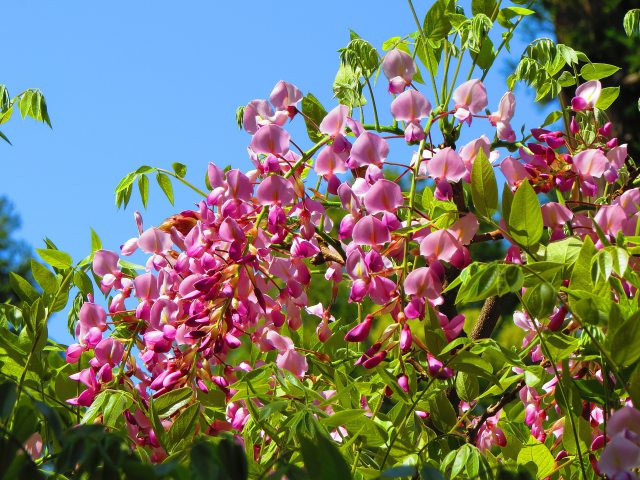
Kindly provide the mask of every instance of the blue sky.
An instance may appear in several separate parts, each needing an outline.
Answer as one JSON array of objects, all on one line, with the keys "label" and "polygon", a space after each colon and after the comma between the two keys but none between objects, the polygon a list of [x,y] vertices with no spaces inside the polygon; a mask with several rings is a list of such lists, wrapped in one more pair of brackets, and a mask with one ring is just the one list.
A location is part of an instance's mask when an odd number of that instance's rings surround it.
[{"label": "blue sky", "polygon": [[[121,177],[143,164],[169,168],[176,161],[188,165],[188,178],[201,185],[208,161],[249,169],[246,147],[251,138],[235,125],[235,108],[255,98],[266,98],[280,78],[296,84],[304,93],[313,92],[329,110],[333,105],[331,86],[339,62],[336,50],[348,43],[350,27],[378,48],[389,37],[406,34],[416,29],[406,3],[377,0],[305,2],[291,0],[231,2],[194,1],[177,3],[162,0],[94,2],[68,0],[61,2],[22,0],[5,3],[3,37],[12,41],[3,48],[3,70],[0,78],[13,96],[26,88],[39,87],[46,97],[53,128],[14,118],[1,128],[15,146],[0,144],[2,167],[0,194],[10,197],[24,225],[16,235],[39,249],[45,235],[78,260],[90,251],[90,226],[98,232],[105,248],[114,249],[137,232],[132,213],[141,206],[135,193],[127,211],[115,209],[113,190]],[[176,206],[172,207],[153,184],[149,209],[143,213],[146,225],[155,225],[174,212],[191,208],[197,199],[189,191],[175,184]],[[519,109],[513,126],[518,132],[522,122],[533,128],[546,117],[546,111],[528,106],[532,98],[518,88]],[[501,60],[486,81],[493,110],[506,89],[504,81],[507,68]],[[49,331],[55,339],[67,342],[66,315],[54,319]],[[381,108],[387,115],[390,98],[385,98],[383,81],[379,82]],[[511,50],[519,55],[525,44],[517,38]],[[427,2],[415,2],[420,16],[425,14]],[[293,128],[294,138],[302,138],[302,129]],[[422,91],[433,99],[429,88]]]}]

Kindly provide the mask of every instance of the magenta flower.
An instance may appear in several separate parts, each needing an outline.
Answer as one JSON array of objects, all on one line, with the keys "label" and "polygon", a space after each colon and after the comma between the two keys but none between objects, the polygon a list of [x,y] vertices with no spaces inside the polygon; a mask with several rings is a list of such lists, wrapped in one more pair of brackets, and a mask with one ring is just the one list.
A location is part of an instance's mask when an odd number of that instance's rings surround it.
[{"label": "magenta flower", "polygon": [[261,182],[256,191],[256,197],[262,205],[287,205],[292,202],[295,194],[292,184],[286,179],[277,175],[269,176]]},{"label": "magenta flower", "polygon": [[454,116],[460,121],[466,121],[470,124],[472,115],[480,113],[488,105],[487,94],[486,90],[482,82],[478,79],[472,79],[459,86],[453,93],[453,99],[456,110]]},{"label": "magenta flower", "polygon": [[586,82],[578,87],[576,90],[576,95],[571,102],[571,106],[574,111],[580,111],[594,108],[602,92],[602,87],[600,81],[596,80],[592,80]]},{"label": "magenta flower", "polygon": [[390,93],[395,94],[401,93],[412,81],[412,79],[416,72],[416,66],[414,61],[410,55],[398,49],[393,49],[384,56],[381,67],[385,75],[389,81],[389,85],[388,89]]},{"label": "magenta flower", "polygon": [[507,442],[504,432],[497,426],[501,412],[500,410],[497,414],[491,417],[487,418],[478,431],[476,442],[477,447],[482,451],[490,450],[493,445],[496,445],[502,447],[506,446]]},{"label": "magenta flower", "polygon": [[363,321],[354,327],[345,335],[344,340],[348,342],[361,342],[365,340],[368,336],[370,331],[373,320],[373,315],[367,315]]},{"label": "magenta flower", "polygon": [[80,309],[78,322],[76,328],[76,337],[81,343],[89,348],[94,348],[102,338],[102,333],[107,329],[106,318],[106,313],[100,305],[89,302],[85,302]]}]

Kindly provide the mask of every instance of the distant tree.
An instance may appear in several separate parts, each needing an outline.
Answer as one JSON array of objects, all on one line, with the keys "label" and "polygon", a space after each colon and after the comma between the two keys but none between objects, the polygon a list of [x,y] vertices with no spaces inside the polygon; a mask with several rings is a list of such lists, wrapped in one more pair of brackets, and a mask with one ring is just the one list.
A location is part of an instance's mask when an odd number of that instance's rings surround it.
[{"label": "distant tree", "polygon": [[545,22],[552,27],[559,43],[570,45],[575,49],[584,52],[592,62],[607,63],[622,67],[616,74],[603,81],[603,86],[621,86],[620,96],[607,111],[622,143],[629,143],[629,154],[636,160],[640,157],[640,139],[636,133],[640,122],[640,111],[638,105],[640,94],[640,49],[638,49],[637,38],[630,38],[625,35],[621,21],[627,11],[638,7],[638,0],[540,0],[546,11]]},{"label": "distant tree", "polygon": [[0,197],[0,303],[4,303],[8,300],[15,300],[15,296],[12,292],[9,282],[9,273],[14,272],[28,279],[31,279],[29,262],[31,255],[31,251],[28,245],[24,242],[13,237],[13,233],[21,226],[21,220],[19,216],[15,211],[11,202],[7,197]]}]

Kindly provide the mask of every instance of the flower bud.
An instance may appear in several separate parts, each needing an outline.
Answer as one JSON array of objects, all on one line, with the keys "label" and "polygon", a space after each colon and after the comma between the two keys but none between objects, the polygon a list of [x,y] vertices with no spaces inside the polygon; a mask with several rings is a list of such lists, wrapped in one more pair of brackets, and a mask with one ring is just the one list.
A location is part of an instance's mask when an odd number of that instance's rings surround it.
[{"label": "flower bud", "polygon": [[345,341],[350,342],[359,342],[363,341],[368,337],[373,319],[373,316],[369,314],[365,317],[364,321],[360,323],[351,329],[344,337]]}]

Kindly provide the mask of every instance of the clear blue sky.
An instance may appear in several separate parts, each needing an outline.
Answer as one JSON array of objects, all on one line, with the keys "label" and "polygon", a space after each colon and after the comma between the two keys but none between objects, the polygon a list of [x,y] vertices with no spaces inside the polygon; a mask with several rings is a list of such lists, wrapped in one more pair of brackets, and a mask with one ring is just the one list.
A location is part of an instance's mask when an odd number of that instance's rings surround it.
[{"label": "clear blue sky", "polygon": [[[136,192],[127,211],[116,210],[113,189],[121,177],[143,164],[167,167],[178,160],[189,167],[188,178],[201,185],[208,161],[249,169],[246,147],[250,137],[235,127],[235,108],[255,98],[266,98],[277,81],[283,79],[296,84],[304,93],[313,92],[328,109],[333,107],[331,85],[339,62],[336,50],[347,44],[349,27],[380,49],[383,41],[391,36],[407,34],[415,29],[406,2],[374,0],[306,2],[297,0],[226,2],[209,1],[171,2],[163,0],[92,2],[73,0],[61,2],[22,0],[3,5],[5,47],[0,82],[6,84],[12,96],[29,87],[41,88],[47,100],[53,128],[16,118],[1,127],[15,146],[0,144],[1,171],[0,194],[10,197],[24,225],[16,235],[39,249],[45,235],[78,260],[90,251],[90,226],[100,234],[105,248],[114,249],[136,233],[133,211],[141,208]],[[171,213],[192,207],[196,198],[187,190],[175,184],[176,208],[172,208],[153,184],[148,212],[143,212],[146,225],[156,225]],[[531,97],[517,90],[519,109],[513,129],[525,123],[532,128],[546,116],[543,111],[526,107]],[[490,108],[494,109],[506,88],[504,80],[507,67],[502,60],[486,82],[490,97]],[[66,315],[60,315],[51,322],[50,333],[56,339],[67,343]],[[519,55],[525,45],[517,38],[511,50]],[[425,14],[427,2],[417,2],[419,16]],[[382,91],[381,109],[388,110],[389,100]]]}]

